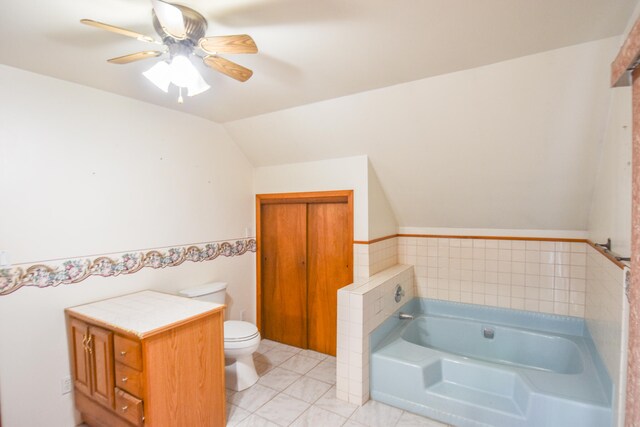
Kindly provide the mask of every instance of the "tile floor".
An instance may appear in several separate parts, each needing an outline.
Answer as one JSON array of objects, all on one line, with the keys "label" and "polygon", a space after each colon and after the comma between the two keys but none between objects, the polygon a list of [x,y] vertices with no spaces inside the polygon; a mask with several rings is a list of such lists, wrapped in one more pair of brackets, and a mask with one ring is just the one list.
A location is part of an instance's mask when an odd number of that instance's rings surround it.
[{"label": "tile floor", "polygon": [[423,417],[371,400],[361,407],[335,398],[336,358],[309,350],[304,350],[264,339],[254,357],[260,379],[255,385],[241,392],[227,391],[227,426],[248,427],[274,427],[281,426],[304,427],[360,427],[364,426],[377,427],[406,427],[413,426],[436,427],[448,427],[445,424]]}]

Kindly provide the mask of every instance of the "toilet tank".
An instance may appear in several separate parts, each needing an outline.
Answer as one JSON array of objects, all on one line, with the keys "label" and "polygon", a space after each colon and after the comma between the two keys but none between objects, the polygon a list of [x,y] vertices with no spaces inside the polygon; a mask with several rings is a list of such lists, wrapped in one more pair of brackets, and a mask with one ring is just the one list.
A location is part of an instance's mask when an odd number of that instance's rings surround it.
[{"label": "toilet tank", "polygon": [[189,288],[179,291],[179,295],[185,297],[203,301],[211,302],[220,304],[224,304],[225,301],[227,282],[212,282],[200,286]]}]

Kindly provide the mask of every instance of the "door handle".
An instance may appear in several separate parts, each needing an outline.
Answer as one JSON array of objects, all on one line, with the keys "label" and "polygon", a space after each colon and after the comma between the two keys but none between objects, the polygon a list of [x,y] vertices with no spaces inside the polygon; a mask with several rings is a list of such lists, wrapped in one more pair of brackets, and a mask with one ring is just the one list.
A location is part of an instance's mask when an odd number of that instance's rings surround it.
[{"label": "door handle", "polygon": [[92,355],[92,350],[93,336],[89,335],[87,342],[87,349],[90,355],[91,353]]}]

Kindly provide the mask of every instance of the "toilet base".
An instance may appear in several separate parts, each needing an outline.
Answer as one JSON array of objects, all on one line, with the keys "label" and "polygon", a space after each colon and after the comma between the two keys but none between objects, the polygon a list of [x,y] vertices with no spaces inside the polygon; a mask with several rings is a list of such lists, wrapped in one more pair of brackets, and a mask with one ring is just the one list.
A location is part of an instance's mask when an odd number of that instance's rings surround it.
[{"label": "toilet base", "polygon": [[254,363],[252,353],[251,354],[233,359],[225,359],[225,385],[227,389],[238,391],[244,390],[255,384],[259,378]]}]

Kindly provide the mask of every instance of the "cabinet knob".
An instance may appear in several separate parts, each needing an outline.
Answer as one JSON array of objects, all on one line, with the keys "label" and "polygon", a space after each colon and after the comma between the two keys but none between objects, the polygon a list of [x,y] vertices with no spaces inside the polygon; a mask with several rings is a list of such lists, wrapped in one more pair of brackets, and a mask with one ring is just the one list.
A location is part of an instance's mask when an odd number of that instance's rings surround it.
[{"label": "cabinet knob", "polygon": [[124,383],[126,383],[128,381],[128,377],[124,377],[120,380]]},{"label": "cabinet knob", "polygon": [[126,412],[128,408],[128,406],[123,406],[122,408],[121,406],[121,411],[124,412]]},{"label": "cabinet knob", "polygon": [[120,351],[120,355],[123,356],[125,356],[127,353],[127,351]]}]

